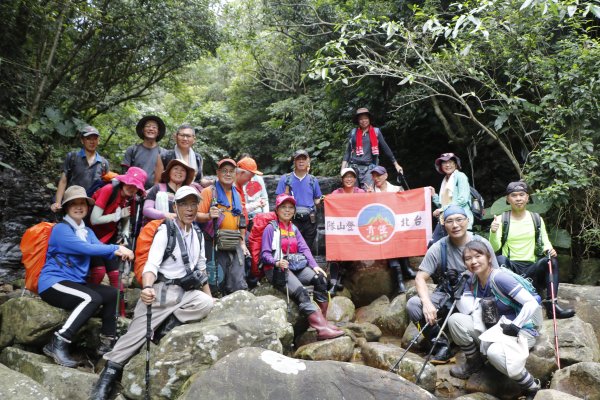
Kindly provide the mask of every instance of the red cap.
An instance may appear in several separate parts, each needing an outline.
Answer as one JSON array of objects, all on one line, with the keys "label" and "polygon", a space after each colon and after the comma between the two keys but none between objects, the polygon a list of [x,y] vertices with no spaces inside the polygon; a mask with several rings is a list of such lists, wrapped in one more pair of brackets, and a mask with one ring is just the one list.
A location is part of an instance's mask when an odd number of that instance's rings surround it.
[{"label": "red cap", "polygon": [[217,168],[222,168],[220,167],[224,164],[230,164],[235,167],[237,167],[237,163],[232,159],[228,158],[227,158],[220,160],[217,164]]}]

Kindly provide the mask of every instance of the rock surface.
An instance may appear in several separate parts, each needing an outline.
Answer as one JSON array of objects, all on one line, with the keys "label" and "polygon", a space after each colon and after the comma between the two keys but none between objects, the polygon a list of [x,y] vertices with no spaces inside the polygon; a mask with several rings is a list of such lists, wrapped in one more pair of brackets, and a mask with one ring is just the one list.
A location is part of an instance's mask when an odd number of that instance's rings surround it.
[{"label": "rock surface", "polygon": [[254,348],[244,348],[230,354],[222,359],[206,372],[198,374],[193,378],[190,387],[180,399],[185,400],[194,400],[202,398],[228,400],[248,399],[275,400],[335,399],[358,400],[372,399],[383,400],[405,400],[434,399],[435,397],[426,391],[394,374],[364,366],[333,361],[303,361],[289,358],[271,351]]},{"label": "rock surface", "polygon": [[35,400],[57,400],[48,389],[39,384],[30,378],[11,369],[5,366],[0,364],[0,398],[4,399]]},{"label": "rock surface", "polygon": [[352,294],[352,300],[357,307],[361,307],[369,304],[374,300],[383,295],[387,295],[390,298],[395,295],[396,285],[395,271],[388,267],[387,260],[366,260],[362,261],[355,261],[351,262],[344,276],[344,286],[348,288]]},{"label": "rock surface", "polygon": [[294,358],[317,361],[323,360],[344,361],[348,361],[352,358],[354,346],[354,343],[350,337],[343,336],[338,338],[311,343],[298,348],[294,354]]},{"label": "rock surface", "polygon": [[330,301],[328,310],[327,315],[327,319],[334,322],[349,322],[354,320],[355,316],[355,306],[349,298],[341,296],[336,296]]},{"label": "rock surface", "polygon": [[[561,284],[559,287],[559,304],[573,307],[576,311],[579,318],[586,322],[591,324],[598,340],[600,344],[600,286],[587,286],[568,284]],[[597,266],[599,275],[600,273],[600,266]]]},{"label": "rock surface", "polygon": [[592,362],[583,362],[558,370],[554,375],[550,384],[550,388],[589,400],[600,400],[600,363]]}]

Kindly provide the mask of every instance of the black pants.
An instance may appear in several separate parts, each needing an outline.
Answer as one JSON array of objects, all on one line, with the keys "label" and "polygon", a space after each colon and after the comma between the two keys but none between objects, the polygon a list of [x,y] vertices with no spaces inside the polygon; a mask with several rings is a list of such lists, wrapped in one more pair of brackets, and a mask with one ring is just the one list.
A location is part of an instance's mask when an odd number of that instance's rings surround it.
[{"label": "black pants", "polygon": [[307,245],[311,250],[314,255],[315,251],[313,247],[314,243],[317,233],[317,226],[316,217],[314,224],[310,219],[310,215],[302,216],[297,215],[293,220],[294,225],[298,228]]},{"label": "black pants", "polygon": [[81,284],[68,281],[61,281],[40,294],[41,299],[55,307],[61,308],[72,312],[65,323],[58,332],[65,339],[70,340],[77,332],[94,314],[102,305],[102,324],[101,333],[108,336],[115,336],[116,332],[116,321],[115,317],[116,309],[117,289],[109,286],[92,284]]},{"label": "black pants", "polygon": [[558,263],[555,257],[551,257],[553,275],[551,280],[548,265],[548,257],[543,257],[535,262],[517,261],[511,260],[501,255],[497,256],[498,264],[503,265],[503,264],[514,272],[532,280],[534,286],[541,297],[544,289],[546,289],[546,299],[551,299],[551,284],[553,284],[555,297],[558,295],[559,277]]}]

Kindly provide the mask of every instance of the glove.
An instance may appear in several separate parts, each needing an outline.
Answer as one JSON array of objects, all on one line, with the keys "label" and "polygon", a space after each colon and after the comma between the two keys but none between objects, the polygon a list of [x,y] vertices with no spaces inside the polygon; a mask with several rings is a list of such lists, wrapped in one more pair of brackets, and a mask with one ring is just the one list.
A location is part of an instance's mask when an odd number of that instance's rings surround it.
[{"label": "glove", "polygon": [[510,336],[514,337],[518,337],[519,332],[521,328],[512,323],[510,324],[502,324],[500,325],[504,334]]},{"label": "glove", "polygon": [[114,222],[118,222],[121,218],[122,210],[120,207],[118,207],[113,214]]}]

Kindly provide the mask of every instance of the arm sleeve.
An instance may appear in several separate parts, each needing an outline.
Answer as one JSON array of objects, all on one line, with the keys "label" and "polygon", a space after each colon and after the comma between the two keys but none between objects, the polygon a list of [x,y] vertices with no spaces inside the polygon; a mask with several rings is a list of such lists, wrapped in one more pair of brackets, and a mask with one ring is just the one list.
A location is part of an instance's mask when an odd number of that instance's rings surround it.
[{"label": "arm sleeve", "polygon": [[261,176],[258,180],[261,185],[261,189],[260,198],[263,198],[266,202],[264,207],[263,208],[263,212],[267,213],[270,211],[269,206],[269,201],[268,194],[264,180]]},{"label": "arm sleeve", "polygon": [[498,251],[500,249],[501,245],[502,231],[503,227],[503,223],[501,222],[499,227],[497,231],[496,232],[492,232],[490,227],[489,237],[489,241],[491,245],[494,252]]},{"label": "arm sleeve", "polygon": [[155,203],[156,195],[159,190],[159,186],[155,185],[148,191],[146,199],[144,202],[143,213],[144,216],[150,219],[165,219],[165,214],[155,208]]},{"label": "arm sleeve", "polygon": [[541,226],[540,226],[542,242],[543,244],[543,250],[546,251],[551,250],[553,247],[549,239],[544,220],[540,217],[541,221]]},{"label": "arm sleeve", "polygon": [[166,248],[168,240],[167,235],[167,227],[164,225],[160,225],[156,232],[152,243],[149,250],[148,258],[143,270],[143,273],[148,272],[152,272],[156,276],[158,276],[158,271],[163,260],[163,258]]},{"label": "arm sleeve", "polygon": [[85,242],[78,238],[71,227],[66,224],[60,223],[53,228],[49,243],[59,248],[61,253],[75,255],[81,255],[98,256],[111,259],[114,257],[114,252],[120,248],[116,245],[109,245],[100,243],[89,227],[87,230],[92,243]]},{"label": "arm sleeve", "polygon": [[345,161],[349,163],[351,157],[352,147],[352,134],[351,132],[348,136],[346,149],[343,157],[343,161]]},{"label": "arm sleeve", "polygon": [[470,198],[470,188],[467,176],[463,173],[459,173],[456,177],[457,182],[456,187],[457,191],[453,195],[452,203],[464,208],[469,204]]},{"label": "arm sleeve", "polygon": [[396,160],[390,148],[382,134],[379,128],[377,128],[377,133],[379,145],[379,147],[392,163],[396,162]]},{"label": "arm sleeve", "polygon": [[263,232],[261,246],[261,259],[264,264],[269,265],[275,265],[276,261],[272,253],[273,253],[272,244],[274,232],[273,226],[269,224],[265,228]]},{"label": "arm sleeve", "polygon": [[104,209],[99,207],[95,205],[90,216],[90,223],[93,225],[99,225],[114,222],[115,213],[111,214],[103,215],[104,211]]},{"label": "arm sleeve", "polygon": [[278,195],[285,192],[285,186],[286,175],[284,174],[280,179],[276,189],[276,195]]},{"label": "arm sleeve", "polygon": [[318,267],[318,265],[305,241],[300,232],[297,228],[295,233],[297,242],[298,252],[303,254],[307,259],[308,263],[309,266],[314,269],[314,268]]}]

